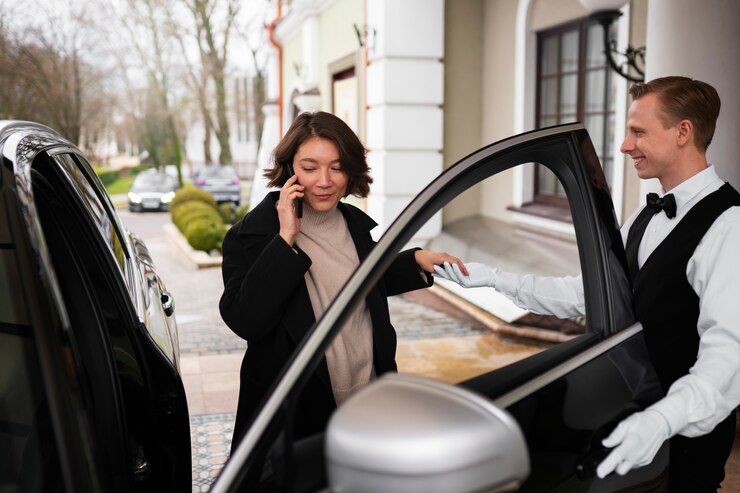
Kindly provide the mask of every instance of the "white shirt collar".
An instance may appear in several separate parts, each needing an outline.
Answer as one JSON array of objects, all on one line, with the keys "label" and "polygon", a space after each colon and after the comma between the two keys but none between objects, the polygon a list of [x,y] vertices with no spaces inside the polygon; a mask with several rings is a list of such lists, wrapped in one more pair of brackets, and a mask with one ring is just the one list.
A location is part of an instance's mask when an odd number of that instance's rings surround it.
[{"label": "white shirt collar", "polygon": [[[707,187],[711,185],[716,181],[720,179],[713,165],[710,164],[707,168],[681,183],[672,189],[669,193],[673,194],[676,201],[677,211],[690,202]],[[665,190],[661,187],[661,191],[665,194]]]}]

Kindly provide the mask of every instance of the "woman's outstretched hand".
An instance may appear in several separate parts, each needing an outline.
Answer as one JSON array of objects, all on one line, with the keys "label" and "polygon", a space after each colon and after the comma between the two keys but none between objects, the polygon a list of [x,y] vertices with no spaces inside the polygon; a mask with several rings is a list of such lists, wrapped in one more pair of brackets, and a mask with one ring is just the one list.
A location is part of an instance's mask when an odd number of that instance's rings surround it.
[{"label": "woman's outstretched hand", "polygon": [[415,259],[418,265],[426,272],[431,273],[435,273],[435,266],[443,265],[445,262],[451,265],[457,265],[460,270],[466,275],[468,274],[467,268],[459,258],[452,256],[445,252],[438,252],[423,250],[417,250],[415,253]]}]

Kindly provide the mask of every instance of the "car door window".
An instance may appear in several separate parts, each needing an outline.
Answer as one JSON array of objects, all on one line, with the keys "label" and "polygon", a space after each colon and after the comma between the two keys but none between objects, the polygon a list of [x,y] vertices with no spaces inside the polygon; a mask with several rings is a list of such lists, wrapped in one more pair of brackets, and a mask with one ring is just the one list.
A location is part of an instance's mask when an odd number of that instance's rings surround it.
[{"label": "car door window", "polygon": [[100,237],[104,239],[111,255],[115,260],[122,274],[125,270],[126,252],[122,235],[119,228],[101,197],[90,182],[90,177],[86,176],[77,162],[80,158],[68,153],[57,154],[54,158],[62,167],[69,181],[76,189],[78,194],[89,214],[94,220],[95,226],[100,233]]},{"label": "car door window", "polygon": [[[514,301],[492,287],[465,288],[451,281],[436,276],[434,286],[427,290],[420,290],[389,298],[391,318],[399,338],[397,356],[399,371],[434,377],[452,383],[458,383],[518,361],[584,334],[587,330],[586,315],[559,316],[543,314],[542,307],[522,308],[523,300]],[[485,179],[457,196],[441,210],[442,217],[449,218],[442,232],[424,243],[424,249],[447,252],[467,262],[479,263],[519,276],[529,275],[541,278],[569,276],[571,289],[582,291],[581,270],[575,231],[570,223],[561,223],[559,233],[542,233],[513,223],[511,217],[515,213],[509,208],[511,172],[504,172]],[[489,215],[483,216],[478,212],[482,201],[490,202]]]},{"label": "car door window", "polygon": [[19,288],[22,281],[18,265],[19,261],[15,245],[6,229],[7,223],[2,221],[0,225],[0,448],[2,455],[0,462],[0,491],[44,491],[61,482],[61,474],[49,408],[41,376],[40,364],[36,351],[32,326],[28,316],[29,309]]}]

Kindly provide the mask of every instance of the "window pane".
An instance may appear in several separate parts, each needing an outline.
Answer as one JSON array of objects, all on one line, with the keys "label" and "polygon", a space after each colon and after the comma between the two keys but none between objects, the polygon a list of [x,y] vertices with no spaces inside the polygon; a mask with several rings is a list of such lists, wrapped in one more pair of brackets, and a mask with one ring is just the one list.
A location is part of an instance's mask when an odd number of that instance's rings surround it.
[{"label": "window pane", "polygon": [[554,78],[550,78],[548,79],[544,79],[541,84],[541,113],[548,115],[553,115],[557,114],[558,107],[557,106],[558,102],[557,100],[558,80]]},{"label": "window pane", "polygon": [[577,110],[578,84],[578,78],[576,74],[572,75],[564,76],[561,80],[559,111],[561,113],[568,113],[575,114]]},{"label": "window pane", "polygon": [[594,147],[600,159],[603,159],[604,145],[604,120],[603,115],[592,115],[584,118],[584,124],[586,127],[592,140]]},{"label": "window pane", "polygon": [[550,117],[544,116],[540,118],[539,127],[541,128],[551,126],[558,124],[558,120],[557,117]]},{"label": "window pane", "polygon": [[561,72],[573,72],[578,70],[578,56],[579,52],[578,47],[578,31],[574,30],[563,35],[561,39]]},{"label": "window pane", "polygon": [[[50,485],[61,476],[51,419],[35,345],[33,329],[28,314],[31,309],[26,302],[18,286],[22,285],[22,275],[18,267],[27,253],[17,254],[15,246],[5,235],[0,241],[5,247],[0,249],[0,455],[0,491],[27,491],[34,486],[45,484]],[[5,211],[0,204],[0,212],[5,218]]]},{"label": "window pane", "polygon": [[[423,289],[388,298],[392,323],[398,334],[397,360],[399,372],[418,374],[452,383],[458,383],[524,359],[556,345],[539,339],[510,338],[502,334],[550,332],[565,337],[572,337],[585,332],[585,317],[561,318],[539,315],[519,307],[491,287],[464,289],[454,283],[438,278],[434,280],[436,291]],[[437,235],[427,247],[431,250],[446,251],[472,262],[478,262],[510,272],[546,276],[578,275],[581,270],[576,240],[524,233],[507,220],[506,203],[502,201],[494,216],[484,217],[474,211],[467,214],[450,213],[460,218],[444,226],[447,234]],[[510,178],[504,173],[487,178],[470,190],[462,193],[445,206],[445,212],[466,210],[471,197],[497,195],[494,191],[510,189]],[[457,297],[477,306],[477,313],[484,314],[482,318],[473,318],[446,305],[441,300]],[[551,194],[561,194],[563,189],[556,177],[546,166],[539,165]],[[489,321],[499,329],[495,332],[488,329],[482,319]],[[441,299],[435,299],[435,292],[447,294]]]},{"label": "window pane", "polygon": [[586,68],[591,68],[604,66],[605,62],[603,40],[603,29],[600,24],[595,24],[588,27],[587,36],[587,45]]},{"label": "window pane", "polygon": [[542,44],[542,58],[541,75],[546,76],[556,74],[558,70],[558,36],[551,36],[543,39]]},{"label": "window pane", "polygon": [[585,110],[587,113],[592,112],[601,112],[605,110],[605,95],[606,81],[605,70],[594,70],[586,72],[585,103]]}]

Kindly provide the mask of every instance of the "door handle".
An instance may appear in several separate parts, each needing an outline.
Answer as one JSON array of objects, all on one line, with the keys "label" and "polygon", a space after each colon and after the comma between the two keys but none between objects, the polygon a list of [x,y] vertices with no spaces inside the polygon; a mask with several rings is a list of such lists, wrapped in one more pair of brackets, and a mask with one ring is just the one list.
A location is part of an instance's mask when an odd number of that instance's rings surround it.
[{"label": "door handle", "polygon": [[174,312],[174,299],[172,295],[167,291],[163,291],[161,294],[161,301],[162,307],[167,317],[171,316]]}]

